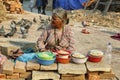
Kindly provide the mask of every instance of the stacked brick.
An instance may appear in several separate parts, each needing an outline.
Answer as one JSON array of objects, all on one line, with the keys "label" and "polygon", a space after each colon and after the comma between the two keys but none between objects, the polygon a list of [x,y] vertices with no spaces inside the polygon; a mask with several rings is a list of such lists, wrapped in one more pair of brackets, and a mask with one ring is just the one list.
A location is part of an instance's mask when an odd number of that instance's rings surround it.
[{"label": "stacked brick", "polygon": [[[55,64],[48,66],[43,66],[39,64],[36,62],[31,61],[26,63],[18,61],[17,60],[14,64],[12,61],[9,60],[5,62],[0,69],[1,70],[0,75],[0,80],[2,79],[2,80],[6,79],[5,80],[9,79],[7,80],[26,80],[24,79],[32,80],[30,79],[35,80],[37,80],[46,78],[47,79],[51,79],[51,78],[55,80],[59,80],[60,76],[58,73],[54,73],[54,70],[57,70],[57,64]],[[41,78],[40,75],[37,75],[35,74],[41,74]],[[33,74],[33,79],[32,76],[32,72]],[[48,70],[50,71],[47,71]],[[38,70],[38,73],[37,72]],[[48,72],[45,72],[46,71]],[[53,76],[50,76],[51,75]]]},{"label": "stacked brick", "polygon": [[11,13],[23,14],[22,13],[24,12],[22,8],[22,4],[18,1],[20,0],[3,0],[3,4],[5,5],[7,11]]},{"label": "stacked brick", "polygon": [[[0,74],[0,80],[2,79],[5,80],[3,79],[8,80],[6,79],[10,80],[14,80],[12,79],[19,80],[17,79],[24,80],[24,77],[26,77],[26,71],[25,66],[26,64],[22,62],[18,61],[16,61],[16,64],[15,64],[9,60],[7,61],[3,64],[1,69],[2,69],[1,73]],[[24,76],[22,75],[25,74]]]},{"label": "stacked brick", "polygon": [[115,76],[115,74],[113,73],[111,68],[109,64],[107,64],[105,60],[104,58],[101,62],[97,63],[87,62],[86,64],[87,70],[88,68],[87,75],[88,80],[102,80],[106,79],[109,80],[114,80]]},{"label": "stacked brick", "polygon": [[114,73],[110,71],[111,72],[104,72],[96,71],[94,72],[88,72],[88,80],[104,80],[105,79],[110,80],[114,80],[115,76],[115,74]]},{"label": "stacked brick", "polygon": [[[0,80],[26,80],[24,79],[33,80],[46,80],[50,79],[55,80],[86,80],[102,80],[107,79],[109,80],[114,79],[115,75],[112,71],[110,65],[106,63],[106,62],[103,58],[102,61],[98,63],[95,63],[87,61],[85,64],[76,64],[71,62],[67,64],[55,63],[51,65],[47,66],[42,65],[37,62],[36,60],[30,61],[27,62],[27,63],[19,61],[16,61],[14,62],[10,60],[8,60],[2,65],[0,65]],[[15,50],[21,47],[18,47],[9,43],[8,41],[12,42],[13,43],[18,42],[15,44],[22,44],[20,45],[26,44],[28,47],[30,44],[32,45],[33,43],[29,42],[29,45],[28,44],[25,40],[13,39],[1,39],[0,42],[0,48],[1,52],[5,55],[11,55],[10,51],[13,50]],[[26,48],[28,48],[27,47],[23,46]]]},{"label": "stacked brick", "polygon": [[[34,60],[35,61],[30,61],[26,63],[24,62],[16,61],[15,63],[9,60],[5,62],[0,69],[0,80],[27,80],[25,79],[30,80],[42,80],[40,79],[49,80],[49,79],[56,80],[87,80],[85,79],[90,80],[102,80],[106,79],[109,80],[114,79],[115,75],[115,74],[110,71],[112,70],[108,71],[89,71],[89,67],[85,66],[85,64],[76,64],[72,63],[66,64],[55,63],[51,65],[47,66],[41,65]],[[85,70],[87,70],[88,68],[88,71]]]}]

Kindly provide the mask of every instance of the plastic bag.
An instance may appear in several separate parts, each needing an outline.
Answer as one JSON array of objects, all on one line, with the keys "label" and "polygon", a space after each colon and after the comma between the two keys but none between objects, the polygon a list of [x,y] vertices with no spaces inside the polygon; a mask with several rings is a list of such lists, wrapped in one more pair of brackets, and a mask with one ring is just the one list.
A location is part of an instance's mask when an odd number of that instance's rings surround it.
[{"label": "plastic bag", "polygon": [[32,60],[34,60],[36,57],[35,58],[36,54],[37,53],[24,53],[24,54],[20,56],[15,60],[23,61],[21,62],[26,62]]}]

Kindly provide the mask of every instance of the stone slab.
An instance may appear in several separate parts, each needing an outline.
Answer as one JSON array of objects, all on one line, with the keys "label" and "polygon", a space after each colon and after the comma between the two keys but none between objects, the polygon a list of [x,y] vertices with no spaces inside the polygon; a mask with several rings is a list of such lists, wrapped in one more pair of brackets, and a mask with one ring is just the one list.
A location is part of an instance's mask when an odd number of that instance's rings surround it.
[{"label": "stone slab", "polygon": [[11,50],[17,50],[19,47],[20,49],[20,47],[13,45],[9,43],[0,43],[0,46],[2,54],[7,55],[12,55]]},{"label": "stone slab", "polygon": [[111,79],[115,78],[115,74],[112,72],[105,72],[98,74],[100,75],[100,79]]},{"label": "stone slab", "polygon": [[61,74],[85,74],[87,72],[86,69],[85,64],[77,64],[73,63],[65,64],[58,63],[58,72]]},{"label": "stone slab", "polygon": [[26,64],[27,63],[23,62],[16,60],[15,69],[14,67],[14,72],[21,73],[27,72],[26,71],[26,67],[25,69],[26,65]]},{"label": "stone slab", "polygon": [[18,79],[1,79],[4,80],[27,80],[24,78],[20,78]]},{"label": "stone slab", "polygon": [[40,79],[44,80],[49,79],[55,80],[59,80],[60,79],[60,75],[58,73],[54,72],[46,71],[48,72],[42,71],[32,71],[32,80],[42,80]]},{"label": "stone slab", "polygon": [[72,75],[66,74],[68,75],[64,74],[66,75],[61,75],[61,80],[86,80],[85,77],[85,75],[84,74],[80,75]]},{"label": "stone slab", "polygon": [[17,79],[18,80],[19,78],[19,73],[14,73],[11,75],[7,75],[7,79]]},{"label": "stone slab", "polygon": [[41,65],[40,70],[57,70],[57,64],[55,62],[54,64],[47,66]]},{"label": "stone slab", "polygon": [[101,80],[99,75],[97,74],[88,74],[88,80]]},{"label": "stone slab", "polygon": [[[10,45],[9,44],[15,47],[21,48],[23,50],[29,48],[34,48],[32,49],[36,50],[36,41],[31,41],[23,39],[19,39],[11,38],[1,38],[0,43],[0,47],[2,43],[3,44],[4,42],[5,45],[2,46],[10,47],[6,45],[6,44]],[[3,52],[4,52],[4,51],[3,50]]]},{"label": "stone slab", "polygon": [[32,49],[36,50],[36,42],[35,41],[31,41],[23,39],[9,39],[9,43],[13,44],[17,46],[20,46],[22,50],[29,48],[34,48]]},{"label": "stone slab", "polygon": [[27,61],[26,69],[29,70],[39,70],[40,68],[40,67],[39,63],[35,62],[36,61],[32,62],[34,61],[29,61],[28,63]]},{"label": "stone slab", "polygon": [[111,70],[111,68],[109,64],[106,64],[108,63],[104,60],[106,59],[102,59],[102,61],[101,62],[97,62],[97,63],[87,61],[86,64],[86,68],[87,66],[88,71],[101,71],[110,72]]},{"label": "stone slab", "polygon": [[3,79],[5,79],[6,78],[6,74],[1,74],[0,72],[0,80]]},{"label": "stone slab", "polygon": [[4,62],[3,67],[2,73],[7,74],[11,74],[9,75],[13,74],[13,71],[14,63],[8,60]]},{"label": "stone slab", "polygon": [[25,73],[20,73],[20,78],[24,78],[31,79],[32,75],[32,72],[23,72]]},{"label": "stone slab", "polygon": [[0,43],[8,43],[8,39],[4,38],[1,38],[0,41]]}]

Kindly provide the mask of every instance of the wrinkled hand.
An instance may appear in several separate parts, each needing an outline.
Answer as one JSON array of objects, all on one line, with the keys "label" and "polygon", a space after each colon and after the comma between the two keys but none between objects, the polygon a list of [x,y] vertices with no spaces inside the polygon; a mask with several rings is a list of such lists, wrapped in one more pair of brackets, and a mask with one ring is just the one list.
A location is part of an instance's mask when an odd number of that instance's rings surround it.
[{"label": "wrinkled hand", "polygon": [[60,46],[56,46],[56,50],[65,50],[67,49]]},{"label": "wrinkled hand", "polygon": [[56,50],[61,50],[63,48],[60,46],[56,46]]},{"label": "wrinkled hand", "polygon": [[62,48],[62,50],[68,50],[66,48]]},{"label": "wrinkled hand", "polygon": [[48,50],[45,49],[39,49],[39,52],[44,52]]}]

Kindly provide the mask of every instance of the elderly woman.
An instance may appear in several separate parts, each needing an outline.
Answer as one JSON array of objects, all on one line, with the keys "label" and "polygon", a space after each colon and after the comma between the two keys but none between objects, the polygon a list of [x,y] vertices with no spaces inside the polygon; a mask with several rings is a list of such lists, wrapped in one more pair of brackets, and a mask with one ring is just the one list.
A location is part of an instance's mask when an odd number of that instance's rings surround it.
[{"label": "elderly woman", "polygon": [[48,29],[45,29],[38,39],[37,42],[37,46],[39,50],[40,51],[51,50],[51,51],[64,49],[65,50],[74,51],[74,46],[73,33],[70,27],[71,26],[66,25],[66,23],[68,23],[67,13],[64,9],[58,8],[57,10],[56,8],[53,12],[52,16],[51,25],[46,28]]}]

